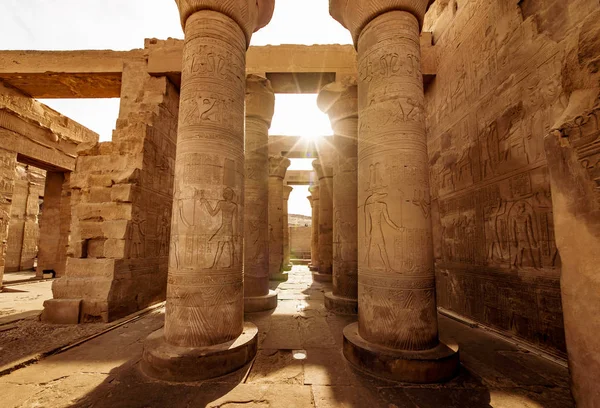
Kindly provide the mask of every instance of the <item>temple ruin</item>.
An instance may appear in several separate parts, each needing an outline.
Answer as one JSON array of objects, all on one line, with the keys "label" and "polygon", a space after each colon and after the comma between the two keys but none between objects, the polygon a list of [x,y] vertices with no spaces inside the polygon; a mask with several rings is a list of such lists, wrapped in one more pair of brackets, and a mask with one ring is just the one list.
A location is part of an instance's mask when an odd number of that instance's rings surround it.
[{"label": "temple ruin", "polygon": [[[589,0],[329,0],[330,16],[351,33],[353,44],[249,46],[254,33],[271,23],[275,0],[176,0],[186,39],[145,39],[144,48],[127,51],[0,51],[0,355],[0,384],[7,406],[133,406],[442,407],[600,407],[600,317],[600,2]],[[270,132],[278,94],[315,94],[317,107],[330,120],[333,137],[276,136]],[[100,142],[98,134],[38,101],[44,98],[121,98],[112,141]],[[308,186],[311,216],[300,216],[289,211],[294,186]],[[289,168],[295,159],[312,159],[310,171]],[[35,284],[51,282],[51,295],[37,294]],[[43,302],[43,307],[22,306],[33,297]]]}]

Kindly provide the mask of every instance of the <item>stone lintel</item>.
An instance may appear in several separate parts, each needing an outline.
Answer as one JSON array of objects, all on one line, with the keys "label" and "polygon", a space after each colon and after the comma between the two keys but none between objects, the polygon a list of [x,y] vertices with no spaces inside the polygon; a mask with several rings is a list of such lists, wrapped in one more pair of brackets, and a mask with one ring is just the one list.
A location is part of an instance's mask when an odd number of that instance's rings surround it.
[{"label": "stone lintel", "polygon": [[[183,49],[183,40],[168,40],[146,39],[145,44],[146,49],[137,49],[129,51],[93,50],[63,51],[0,51],[0,79],[34,98],[117,98],[121,96],[121,79],[125,62],[148,56],[148,72],[153,76],[167,76],[176,86],[180,86]],[[322,85],[357,73],[356,53],[352,45],[278,45],[250,47],[247,54],[247,72],[264,76],[271,81],[275,93],[317,93]],[[432,45],[431,33],[423,33],[421,40],[422,71],[425,84],[431,82],[437,71],[436,47]]]}]

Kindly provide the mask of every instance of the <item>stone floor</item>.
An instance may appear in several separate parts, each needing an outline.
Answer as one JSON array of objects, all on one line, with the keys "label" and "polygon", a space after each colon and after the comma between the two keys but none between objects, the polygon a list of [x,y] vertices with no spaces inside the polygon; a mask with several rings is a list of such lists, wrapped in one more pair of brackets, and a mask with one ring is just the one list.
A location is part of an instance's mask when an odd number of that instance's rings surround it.
[{"label": "stone floor", "polygon": [[460,344],[463,367],[458,377],[447,384],[420,386],[387,382],[362,373],[349,366],[341,354],[342,328],[355,319],[331,314],[323,308],[323,293],[328,286],[313,282],[307,268],[299,266],[293,269],[288,282],[279,284],[279,305],[275,311],[245,315],[247,319],[258,325],[260,336],[259,352],[254,362],[238,372],[215,380],[186,384],[164,383],[147,378],[139,370],[143,339],[162,326],[164,318],[162,309],[113,330],[76,347],[0,377],[1,407],[221,407],[284,407],[355,407],[416,408],[521,407],[565,408],[574,406],[568,387],[568,373],[565,368],[527,352],[482,330],[469,327],[444,317],[440,317],[441,338],[453,338]]},{"label": "stone floor", "polygon": [[51,288],[52,284],[52,280],[46,280],[33,283],[29,283],[17,284],[4,287],[0,290],[0,317],[37,310],[41,312],[43,309],[43,302],[48,299],[52,299],[52,293]]},{"label": "stone floor", "polygon": [[36,279],[36,271],[21,271],[19,272],[5,272],[2,279],[3,284],[9,284],[13,282],[18,281],[31,280]]}]

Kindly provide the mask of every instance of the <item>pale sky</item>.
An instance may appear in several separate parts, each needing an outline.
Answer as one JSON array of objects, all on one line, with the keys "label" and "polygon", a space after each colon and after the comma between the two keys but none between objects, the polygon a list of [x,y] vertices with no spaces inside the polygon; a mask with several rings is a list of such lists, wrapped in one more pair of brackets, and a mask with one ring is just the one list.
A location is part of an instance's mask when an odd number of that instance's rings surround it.
[{"label": "pale sky", "polygon": [[[174,0],[0,0],[0,50],[63,50],[96,49],[126,50],[143,47],[145,38],[183,38],[177,8]],[[251,45],[304,44],[352,44],[350,33],[329,16],[327,0],[276,0],[275,12],[271,23],[253,36]],[[276,109],[270,134],[314,137],[332,134],[328,118],[316,108],[316,95],[288,95],[278,94],[276,98]],[[103,141],[109,140],[118,114],[119,99],[88,99],[68,100],[42,100],[42,102],[99,133]],[[306,195],[297,191],[292,193]]]}]

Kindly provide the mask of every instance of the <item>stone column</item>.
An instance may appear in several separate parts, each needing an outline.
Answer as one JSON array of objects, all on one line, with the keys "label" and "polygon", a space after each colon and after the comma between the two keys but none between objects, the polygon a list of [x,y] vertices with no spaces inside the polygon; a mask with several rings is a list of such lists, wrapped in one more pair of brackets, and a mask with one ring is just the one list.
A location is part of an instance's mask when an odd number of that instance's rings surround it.
[{"label": "stone column", "polygon": [[177,0],[185,35],[183,54],[178,136],[175,166],[175,178],[165,327],[149,336],[144,344],[143,369],[150,376],[173,381],[193,381],[220,376],[242,367],[255,356],[257,348],[257,326],[244,322],[243,278],[242,274],[243,254],[244,176],[244,142],[245,56],[253,31],[269,21],[274,6],[267,1],[222,0]]},{"label": "stone column", "polygon": [[281,156],[271,156],[269,159],[269,190],[268,194],[269,214],[269,274],[271,280],[282,281],[287,280],[287,274],[283,274],[283,192],[284,188],[283,183],[287,169],[291,163],[289,159]]},{"label": "stone column", "polygon": [[268,204],[269,178],[268,133],[274,111],[274,105],[275,97],[270,82],[265,78],[254,75],[249,75],[246,80],[246,89],[245,168],[246,174],[245,195],[244,242],[245,246],[244,257],[244,309],[246,313],[274,309],[277,305],[277,292],[269,290],[269,235]]},{"label": "stone column", "polygon": [[315,272],[319,270],[319,218],[320,204],[319,185],[314,185],[309,187],[309,192],[311,193],[312,201],[311,199],[312,207],[312,218],[311,222],[312,226],[311,231],[311,265],[309,269]]},{"label": "stone column", "polygon": [[581,106],[592,106],[599,96],[595,93],[588,93],[594,100],[584,100],[580,93],[568,106],[564,118],[568,119],[545,138],[545,149],[550,175],[556,242],[561,261],[561,276],[560,280],[568,361],[572,381],[571,386],[577,407],[588,408],[597,407],[600,400],[600,389],[596,380],[600,374],[600,338],[598,334],[600,330],[600,284],[599,275],[600,255],[600,191],[598,187],[598,167],[589,163],[597,163],[600,156],[600,126],[598,120],[600,116],[600,103],[593,109],[582,112]]},{"label": "stone column", "polygon": [[447,380],[456,374],[459,366],[458,352],[439,342],[438,336],[431,220],[428,212],[406,202],[413,194],[429,195],[428,156],[425,124],[423,80],[420,68],[420,26],[429,0],[406,0],[356,1],[332,0],[329,5],[332,16],[351,31],[358,53],[359,136],[358,155],[358,206],[359,274],[358,279],[359,321],[344,328],[344,354],[350,362],[380,376],[400,381],[423,383]]},{"label": "stone column", "polygon": [[334,140],[333,145],[336,152],[336,159],[334,162],[333,197],[333,291],[325,294],[325,305],[327,309],[342,314],[356,314],[358,310],[358,286],[357,219],[357,159],[358,137],[358,99],[356,79],[347,77],[344,81],[329,84],[322,89],[318,97],[318,103],[321,110],[329,115],[334,133]]},{"label": "stone column", "polygon": [[318,226],[319,240],[319,271],[313,274],[313,280],[323,282],[332,282],[333,242],[333,168],[328,164],[323,163],[321,159],[313,161],[313,167],[316,171],[319,182],[319,193],[320,197],[319,208],[319,222]]},{"label": "stone column", "polygon": [[283,216],[282,220],[283,228],[283,271],[289,271],[292,269],[292,265],[290,261],[290,246],[289,223],[289,219],[288,204],[290,193],[292,192],[293,188],[289,186],[283,186]]}]

